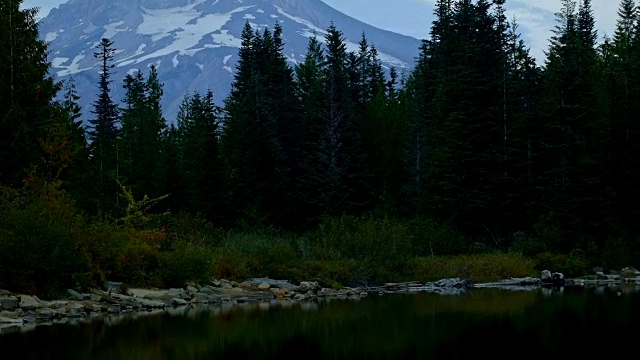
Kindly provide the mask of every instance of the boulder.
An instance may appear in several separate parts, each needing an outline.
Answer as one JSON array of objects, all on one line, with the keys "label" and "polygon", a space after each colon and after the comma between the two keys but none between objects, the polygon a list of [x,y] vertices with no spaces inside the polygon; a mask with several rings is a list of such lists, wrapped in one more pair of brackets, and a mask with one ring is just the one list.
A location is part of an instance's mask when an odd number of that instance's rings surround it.
[{"label": "boulder", "polygon": [[193,295],[194,294],[198,292],[199,292],[199,288],[195,286],[191,285],[187,286],[187,291]]},{"label": "boulder", "polygon": [[0,317],[5,318],[13,319],[17,319],[21,317],[22,313],[22,311],[18,309],[19,310],[13,311],[9,311],[5,310],[0,312]]},{"label": "boulder", "polygon": [[271,287],[272,286],[268,283],[260,283],[262,284],[258,285],[258,290],[262,291],[266,291],[270,289]]},{"label": "boulder", "polygon": [[68,289],[67,291],[69,295],[72,300],[82,301],[87,300],[91,300],[91,295],[89,294],[82,294],[72,289]]},{"label": "boulder", "polygon": [[306,292],[311,291],[315,292],[321,290],[322,287],[319,285],[317,281],[312,282],[308,281],[304,281],[302,282],[301,282],[297,289],[297,292],[302,293],[308,293]]},{"label": "boulder", "polygon": [[296,301],[301,301],[305,299],[306,297],[305,295],[301,294],[296,294],[293,299]]},{"label": "boulder", "polygon": [[248,281],[245,281],[239,284],[240,289],[241,288],[247,290],[253,290],[255,289],[255,285],[252,283]]},{"label": "boulder", "polygon": [[325,297],[334,296],[337,292],[336,290],[329,288],[322,288],[317,294],[318,297]]},{"label": "boulder", "polygon": [[217,292],[210,288],[205,286],[206,287],[200,287],[197,292],[197,293],[201,293],[209,295],[215,295],[216,293]]},{"label": "boulder", "polygon": [[434,283],[435,286],[440,287],[444,287],[448,288],[453,287],[458,287],[456,288],[464,287],[464,283],[462,282],[460,278],[451,278],[447,279],[442,279]]},{"label": "boulder", "polygon": [[597,272],[596,271],[595,277],[596,275],[596,278],[600,280],[604,280],[608,279],[608,276],[606,275],[601,271]]},{"label": "boulder", "polygon": [[541,273],[541,274],[540,278],[543,283],[548,283],[552,282],[552,275],[550,271],[548,270],[543,270]]},{"label": "boulder", "polygon": [[186,300],[179,298],[173,298],[171,302],[172,305],[177,307],[181,306],[185,306],[189,304]]},{"label": "boulder", "polygon": [[24,320],[20,319],[6,318],[1,316],[0,317],[0,324],[9,324],[22,325]]},{"label": "boulder", "polygon": [[48,308],[40,308],[42,309],[37,309],[35,314],[37,320],[50,320],[56,317],[56,313],[52,309]]},{"label": "boulder", "polygon": [[165,303],[157,301],[146,299],[142,298],[144,299],[137,299],[138,303],[142,308],[149,309],[161,309],[165,307]]},{"label": "boulder", "polygon": [[17,308],[18,308],[20,302],[18,298],[14,296],[3,296],[1,297],[0,298],[0,310],[13,310]]},{"label": "boulder", "polygon": [[121,282],[117,282],[105,281],[104,286],[105,290],[110,293],[121,293],[123,288],[123,283]]},{"label": "boulder", "polygon": [[35,310],[44,306],[42,305],[41,301],[38,298],[34,296],[23,295],[21,296],[20,297],[20,301],[19,305],[21,309],[26,310]]}]

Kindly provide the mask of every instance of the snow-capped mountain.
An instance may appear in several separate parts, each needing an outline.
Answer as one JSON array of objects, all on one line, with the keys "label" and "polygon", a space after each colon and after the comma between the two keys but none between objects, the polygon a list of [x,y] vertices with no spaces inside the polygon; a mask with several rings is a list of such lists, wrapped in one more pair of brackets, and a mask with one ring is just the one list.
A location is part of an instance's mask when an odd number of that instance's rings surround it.
[{"label": "snow-capped mountain", "polygon": [[97,93],[98,62],[93,55],[100,40],[105,37],[112,40],[116,49],[113,73],[113,97],[116,102],[123,97],[122,81],[127,73],[139,69],[147,73],[147,67],[156,64],[165,92],[163,107],[168,120],[173,121],[185,93],[212,89],[219,102],[227,96],[231,84],[243,26],[248,20],[255,29],[271,27],[279,21],[284,30],[285,54],[293,64],[304,59],[309,38],[315,35],[323,41],[328,26],[333,22],[344,34],[349,50],[356,50],[363,31],[371,44],[376,46],[385,67],[408,68],[412,66],[420,45],[419,40],[376,28],[349,17],[318,0],[71,0],[48,14],[40,23],[40,35],[48,42],[53,74],[61,81],[73,75],[82,98],[81,104],[87,117]]}]

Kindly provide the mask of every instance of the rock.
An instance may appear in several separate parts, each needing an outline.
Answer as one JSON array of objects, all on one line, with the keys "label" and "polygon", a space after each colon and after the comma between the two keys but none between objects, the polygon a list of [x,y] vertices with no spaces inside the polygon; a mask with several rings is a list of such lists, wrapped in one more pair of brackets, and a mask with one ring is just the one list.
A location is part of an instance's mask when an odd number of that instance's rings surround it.
[{"label": "rock", "polygon": [[117,282],[105,281],[104,286],[105,290],[110,293],[121,293],[121,292],[123,288],[123,283],[121,282]]},{"label": "rock", "polygon": [[14,296],[2,296],[4,297],[0,297],[0,308],[3,310],[13,310],[17,308],[18,308],[20,302],[18,298]]},{"label": "rock", "polygon": [[68,306],[68,301],[65,301],[60,300],[56,301],[51,301],[46,303],[46,306],[52,309],[58,309],[63,308]]},{"label": "rock", "polygon": [[52,319],[56,317],[56,314],[52,309],[48,308],[40,308],[42,309],[37,309],[35,315],[36,315],[36,319],[41,320],[48,320]]},{"label": "rock", "polygon": [[183,306],[188,305],[188,302],[183,299],[179,298],[174,298],[173,300],[172,298],[171,304],[174,306]]},{"label": "rock", "polygon": [[306,292],[311,291],[315,292],[321,290],[322,287],[319,285],[317,281],[312,282],[308,281],[304,281],[302,282],[301,282],[297,289],[297,292],[304,293],[308,293]]},{"label": "rock", "polygon": [[212,289],[211,288],[204,286],[206,287],[200,287],[197,292],[198,293],[203,293],[209,295],[214,295],[217,293]]},{"label": "rock", "polygon": [[204,293],[195,293],[193,301],[197,303],[219,303],[221,302],[221,298],[217,295],[212,295]]},{"label": "rock", "polygon": [[606,275],[601,271],[597,272],[596,271],[595,277],[596,275],[596,278],[600,280],[604,280],[608,279],[608,276]]},{"label": "rock", "polygon": [[436,282],[435,283],[434,285],[438,287],[447,287],[447,288],[451,287],[455,287],[459,288],[460,287],[464,287],[464,282],[463,284],[460,278],[450,278],[448,279],[442,279]]},{"label": "rock", "polygon": [[328,288],[322,288],[317,294],[318,297],[326,297],[333,296],[337,293],[334,289]]},{"label": "rock", "polygon": [[286,295],[284,289],[282,288],[281,287],[276,295],[276,296],[278,300],[284,300]]},{"label": "rock", "polygon": [[68,308],[66,313],[67,317],[76,318],[85,317],[86,315],[83,308]]},{"label": "rock", "polygon": [[238,283],[235,281],[231,281],[230,283],[232,287],[239,287],[239,283]]},{"label": "rock", "polygon": [[547,283],[552,282],[552,275],[550,271],[548,270],[543,270],[540,277],[541,281]]},{"label": "rock", "polygon": [[296,301],[301,301],[305,299],[306,298],[305,295],[301,294],[296,294],[293,299]]},{"label": "rock", "polygon": [[556,272],[552,274],[552,283],[557,286],[564,286],[566,283],[563,273]]},{"label": "rock", "polygon": [[82,301],[87,300],[91,300],[91,295],[89,294],[81,294],[76,291],[72,289],[68,289],[67,291],[72,300]]},{"label": "rock", "polygon": [[20,296],[20,301],[19,305],[21,309],[26,310],[35,310],[35,309],[43,307],[43,306],[38,298],[34,296],[33,296],[24,295]]},{"label": "rock", "polygon": [[604,272],[604,269],[601,267],[600,267],[597,266],[592,268],[592,272],[597,275],[597,273]]},{"label": "rock", "polygon": [[21,319],[7,318],[0,316],[0,324],[12,324],[21,325],[23,324],[23,320]]},{"label": "rock", "polygon": [[215,287],[221,287],[221,281],[217,279],[213,279],[211,282],[211,284]]},{"label": "rock", "polygon": [[254,284],[248,281],[245,281],[239,284],[240,289],[241,288],[249,291],[254,289]]},{"label": "rock", "polygon": [[17,319],[21,317],[22,313],[23,312],[19,309],[15,311],[9,311],[5,310],[0,312],[0,317],[4,318],[13,319]]},{"label": "rock", "polygon": [[246,292],[243,288],[237,287],[233,287],[235,288],[228,289],[227,294],[232,295],[245,295],[246,293]]},{"label": "rock", "polygon": [[165,307],[165,303],[157,301],[146,299],[137,299],[137,300],[141,307],[148,309],[161,309]]},{"label": "rock", "polygon": [[260,283],[262,284],[258,285],[258,290],[263,291],[269,290],[271,287],[271,285],[267,283]]},{"label": "rock", "polygon": [[193,286],[189,285],[188,287],[187,285],[187,291],[193,295],[194,294],[198,292],[202,292],[198,290],[200,290],[200,288]]}]

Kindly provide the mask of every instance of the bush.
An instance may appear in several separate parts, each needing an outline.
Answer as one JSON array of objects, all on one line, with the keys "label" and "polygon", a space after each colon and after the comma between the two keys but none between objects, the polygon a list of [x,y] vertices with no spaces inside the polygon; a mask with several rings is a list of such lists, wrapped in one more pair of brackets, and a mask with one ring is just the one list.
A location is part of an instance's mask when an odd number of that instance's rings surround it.
[{"label": "bush", "polygon": [[44,298],[54,297],[69,288],[76,287],[80,279],[77,275],[90,273],[90,262],[80,243],[79,238],[84,222],[83,218],[75,212],[71,200],[54,186],[46,184],[38,184],[19,191],[0,189],[0,223],[0,287],[31,294],[36,294]]},{"label": "bush", "polygon": [[212,265],[214,254],[212,250],[208,246],[182,240],[178,240],[172,244],[171,251],[163,252],[159,254],[159,260],[158,275],[165,287],[183,287],[187,282],[192,281],[203,283],[208,282],[211,276]]},{"label": "bush", "polygon": [[421,218],[411,222],[409,225],[413,236],[413,247],[415,256],[437,256],[456,255],[469,251],[469,245],[463,234],[458,231],[455,227],[449,224],[440,222],[430,218]]},{"label": "bush", "polygon": [[346,216],[340,218],[324,219],[323,223],[318,231],[310,235],[313,249],[312,253],[323,254],[333,253],[335,258],[331,260],[348,259],[373,263],[386,269],[392,271],[397,269],[407,261],[411,255],[411,248],[412,236],[408,229],[405,225],[386,219],[376,219],[368,217],[358,218]]},{"label": "bush", "polygon": [[554,272],[561,272],[567,277],[576,277],[585,275],[589,273],[590,263],[583,250],[575,250],[568,254],[554,254],[546,252],[538,255],[535,259],[536,263],[535,269],[539,271],[546,270]]}]

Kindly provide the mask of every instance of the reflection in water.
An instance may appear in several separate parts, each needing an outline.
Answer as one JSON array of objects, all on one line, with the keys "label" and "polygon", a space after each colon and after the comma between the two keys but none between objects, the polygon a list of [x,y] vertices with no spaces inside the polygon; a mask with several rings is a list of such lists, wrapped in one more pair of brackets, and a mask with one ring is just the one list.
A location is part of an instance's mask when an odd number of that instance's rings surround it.
[{"label": "reflection in water", "polygon": [[513,292],[487,289],[474,291],[458,296],[444,296],[428,294],[370,296],[359,302],[340,300],[301,303],[270,301],[233,307],[227,306],[176,309],[149,316],[133,316],[109,318],[82,324],[45,326],[28,332],[0,335],[0,348],[3,354],[10,354],[17,349],[24,357],[36,359],[127,359],[272,358],[467,358],[471,356],[490,355],[494,358],[550,358],[583,356],[593,359],[596,350],[606,349],[607,359],[622,353],[637,341],[640,316],[640,296],[637,292],[611,291],[595,294],[593,290],[568,289],[563,292],[551,291]]}]

